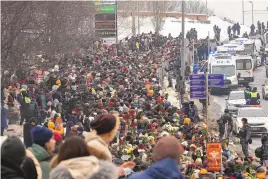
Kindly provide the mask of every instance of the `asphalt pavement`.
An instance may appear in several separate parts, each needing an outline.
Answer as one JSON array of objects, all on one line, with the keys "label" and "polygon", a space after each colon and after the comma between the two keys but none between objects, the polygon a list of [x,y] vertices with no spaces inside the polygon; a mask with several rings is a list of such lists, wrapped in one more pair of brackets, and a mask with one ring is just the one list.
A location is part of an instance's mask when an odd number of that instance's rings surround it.
[{"label": "asphalt pavement", "polygon": [[[262,94],[261,92],[262,88],[262,84],[264,84],[264,81],[267,79],[265,75],[265,67],[263,66],[258,68],[254,71],[254,75],[255,79],[254,82],[250,83],[250,86],[253,87],[257,87],[259,93],[261,97],[261,105],[267,115],[268,115],[268,100],[266,100],[262,99]],[[227,99],[228,95],[226,94],[224,95],[219,95],[213,96],[213,100],[221,106],[221,111],[223,112],[225,108],[225,103],[226,103],[225,99]],[[252,136],[253,142],[250,146],[250,150],[254,152],[257,147],[261,146],[261,137],[259,136]],[[243,90],[246,88],[244,87],[239,87],[238,91],[239,90]]]}]

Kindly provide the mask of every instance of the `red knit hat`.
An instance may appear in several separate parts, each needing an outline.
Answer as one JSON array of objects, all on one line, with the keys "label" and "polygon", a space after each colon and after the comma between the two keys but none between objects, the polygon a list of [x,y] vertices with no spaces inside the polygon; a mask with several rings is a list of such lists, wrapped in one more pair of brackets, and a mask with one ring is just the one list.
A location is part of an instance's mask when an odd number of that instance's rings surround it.
[{"label": "red knit hat", "polygon": [[59,132],[55,131],[53,133],[55,141],[58,143],[62,142],[62,137]]}]

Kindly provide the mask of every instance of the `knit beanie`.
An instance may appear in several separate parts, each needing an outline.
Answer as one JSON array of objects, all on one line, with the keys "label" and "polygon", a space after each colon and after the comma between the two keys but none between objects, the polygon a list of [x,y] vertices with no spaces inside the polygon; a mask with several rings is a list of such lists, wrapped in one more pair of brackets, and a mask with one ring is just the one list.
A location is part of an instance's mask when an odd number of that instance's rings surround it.
[{"label": "knit beanie", "polygon": [[157,143],[153,151],[152,158],[155,162],[161,160],[165,159],[166,158],[171,158],[177,160],[179,163],[180,159],[180,156],[183,150],[181,145],[178,141],[174,136],[164,136],[166,137],[162,137]]},{"label": "knit beanie", "polygon": [[32,133],[33,143],[37,144],[41,146],[44,146],[46,142],[47,143],[53,136],[53,133],[47,128],[39,125],[37,126],[32,129]]},{"label": "knit beanie", "polygon": [[56,142],[57,143],[63,142],[62,141],[62,137],[59,132],[55,131],[53,133],[54,138]]},{"label": "knit beanie", "polygon": [[23,160],[26,155],[25,147],[24,146],[21,140],[16,136],[10,136],[12,137],[8,137],[2,144],[1,149],[1,156],[4,156],[10,158],[15,163],[19,165],[21,164]]},{"label": "knit beanie", "polygon": [[114,129],[116,125],[116,117],[112,114],[102,114],[93,121],[91,123],[91,127],[96,130],[97,134],[100,135],[98,134],[103,134],[108,133]]}]

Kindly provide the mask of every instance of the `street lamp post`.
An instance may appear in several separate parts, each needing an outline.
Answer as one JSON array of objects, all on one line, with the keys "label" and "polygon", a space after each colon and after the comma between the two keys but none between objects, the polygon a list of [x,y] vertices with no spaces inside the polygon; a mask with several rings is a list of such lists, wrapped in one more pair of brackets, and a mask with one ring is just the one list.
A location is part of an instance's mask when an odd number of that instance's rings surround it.
[{"label": "street lamp post", "polygon": [[243,24],[244,26],[244,0],[242,0],[242,12]]},{"label": "street lamp post", "polygon": [[253,10],[254,12],[253,2],[251,1],[248,2],[252,4],[252,24],[254,24],[254,14]]}]

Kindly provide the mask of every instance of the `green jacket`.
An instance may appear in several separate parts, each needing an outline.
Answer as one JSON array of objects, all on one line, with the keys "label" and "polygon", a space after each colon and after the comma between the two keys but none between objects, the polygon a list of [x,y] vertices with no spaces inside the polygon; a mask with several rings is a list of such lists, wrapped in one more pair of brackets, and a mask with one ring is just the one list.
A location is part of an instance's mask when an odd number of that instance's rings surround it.
[{"label": "green jacket", "polygon": [[40,164],[40,165],[42,172],[42,179],[49,179],[49,172],[50,174],[49,164],[52,158],[52,154],[51,156],[42,146],[35,144],[33,144],[32,147],[28,148],[35,156],[38,161]]}]

